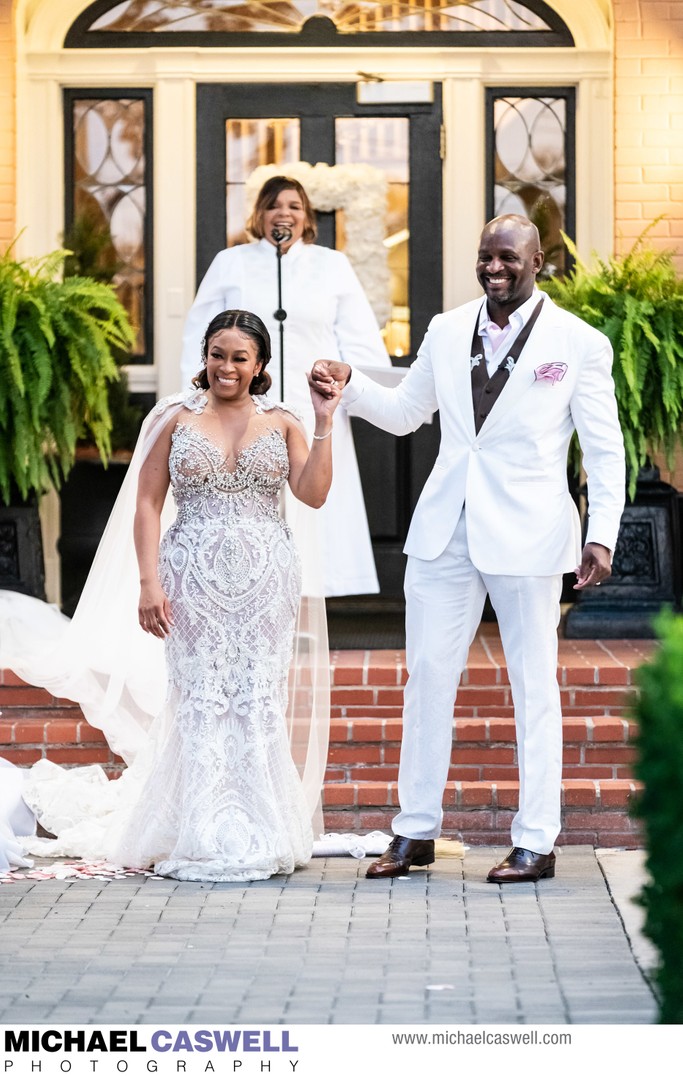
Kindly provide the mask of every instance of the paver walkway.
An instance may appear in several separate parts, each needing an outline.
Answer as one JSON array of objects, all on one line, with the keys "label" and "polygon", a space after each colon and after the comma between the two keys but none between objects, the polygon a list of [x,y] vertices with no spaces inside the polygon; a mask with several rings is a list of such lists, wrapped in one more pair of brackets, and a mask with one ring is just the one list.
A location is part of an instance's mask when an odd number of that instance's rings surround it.
[{"label": "paver walkway", "polygon": [[[406,879],[366,881],[366,862],[347,858],[314,859],[308,868],[290,877],[243,885],[182,883],[144,876],[99,880],[22,882],[0,886],[0,1022],[7,1024],[251,1024],[648,1024],[656,1021],[656,1004],[645,974],[648,951],[633,945],[624,923],[634,921],[622,913],[609,885],[610,873],[590,846],[570,846],[560,850],[556,878],[533,885],[498,886],[485,883],[486,872],[506,849],[473,848],[461,859],[438,859],[435,869],[414,871]],[[619,902],[626,908],[640,883],[638,860],[629,885],[628,871],[619,871]]]}]

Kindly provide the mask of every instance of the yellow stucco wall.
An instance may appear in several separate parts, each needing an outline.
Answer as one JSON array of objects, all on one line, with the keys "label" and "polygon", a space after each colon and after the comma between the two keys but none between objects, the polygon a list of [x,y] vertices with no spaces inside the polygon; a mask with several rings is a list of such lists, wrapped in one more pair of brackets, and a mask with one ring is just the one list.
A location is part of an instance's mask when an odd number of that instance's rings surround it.
[{"label": "yellow stucco wall", "polygon": [[[664,215],[650,233],[652,245],[674,250],[679,271],[683,272],[683,2],[679,0],[614,0],[615,36],[615,251],[626,251],[651,220]],[[670,472],[661,459],[662,478],[683,490],[683,454],[679,452],[675,468]]]},{"label": "yellow stucco wall", "polygon": [[651,232],[655,245],[676,250],[679,269],[683,272],[683,2],[679,0],[614,0],[615,36],[615,249],[620,252],[628,248],[649,222],[664,213],[664,217]]},{"label": "yellow stucco wall", "polygon": [[12,19],[12,0],[0,0],[0,251],[4,250],[14,237],[16,226],[15,206],[16,202],[15,179],[15,101],[16,97],[15,84],[15,62],[14,37]]}]

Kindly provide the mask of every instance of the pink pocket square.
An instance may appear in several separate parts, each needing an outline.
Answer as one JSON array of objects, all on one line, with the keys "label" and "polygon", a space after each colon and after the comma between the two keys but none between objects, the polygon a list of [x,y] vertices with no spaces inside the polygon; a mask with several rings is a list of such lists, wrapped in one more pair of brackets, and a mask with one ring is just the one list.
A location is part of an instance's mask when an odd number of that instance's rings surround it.
[{"label": "pink pocket square", "polygon": [[563,379],[567,371],[567,364],[558,362],[553,362],[540,365],[535,371],[535,380],[540,381],[546,381],[553,384]]}]

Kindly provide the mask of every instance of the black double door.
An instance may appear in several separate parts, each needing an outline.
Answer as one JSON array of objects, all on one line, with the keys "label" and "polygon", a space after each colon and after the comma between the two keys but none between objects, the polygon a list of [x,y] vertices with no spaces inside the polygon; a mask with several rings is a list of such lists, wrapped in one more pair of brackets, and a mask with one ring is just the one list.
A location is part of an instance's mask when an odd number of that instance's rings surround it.
[{"label": "black double door", "polygon": [[[235,167],[236,146],[242,148],[248,169],[255,163],[283,163],[296,158],[313,164],[370,163],[388,169],[390,196],[400,220],[388,242],[403,250],[402,263],[394,274],[392,289],[401,346],[393,347],[391,332],[387,337],[393,365],[406,366],[413,360],[431,317],[442,309],[442,220],[441,103],[440,86],[435,84],[431,103],[366,105],[357,104],[355,84],[199,84],[197,90],[197,284],[217,252],[231,240],[230,199],[239,206],[240,169]],[[405,559],[401,551],[413,509],[438,451],[438,419],[406,438],[395,438],[360,420],[353,420],[355,441],[382,596],[394,600],[401,596]],[[361,145],[360,128],[385,140],[388,154],[353,160],[354,146]],[[335,213],[318,214],[319,242],[332,248],[337,241]],[[270,144],[256,150],[260,130]]]}]

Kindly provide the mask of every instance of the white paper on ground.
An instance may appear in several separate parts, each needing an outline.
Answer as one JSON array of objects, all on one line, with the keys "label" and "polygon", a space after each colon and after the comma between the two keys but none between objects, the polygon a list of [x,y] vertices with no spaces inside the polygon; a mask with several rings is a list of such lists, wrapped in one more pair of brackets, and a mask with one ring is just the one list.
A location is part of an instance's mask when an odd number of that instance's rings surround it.
[{"label": "white paper on ground", "polygon": [[368,855],[382,855],[391,842],[392,836],[380,831],[373,831],[364,835],[349,833],[328,833],[321,836],[313,845],[312,857],[349,856],[360,859]]}]

